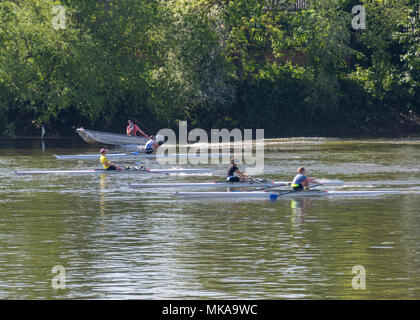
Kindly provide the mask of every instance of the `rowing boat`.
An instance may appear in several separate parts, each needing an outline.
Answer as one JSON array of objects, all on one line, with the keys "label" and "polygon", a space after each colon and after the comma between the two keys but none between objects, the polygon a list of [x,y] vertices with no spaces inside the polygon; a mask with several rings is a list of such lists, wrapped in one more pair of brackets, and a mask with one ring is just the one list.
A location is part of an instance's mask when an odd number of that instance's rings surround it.
[{"label": "rowing boat", "polygon": [[[64,155],[55,155],[54,153],[54,157],[59,160],[99,160],[101,155],[99,154],[86,154]],[[141,156],[144,157],[151,157],[155,158],[157,156],[154,154],[150,154],[135,152],[131,152],[129,153],[110,153],[106,155],[107,158],[112,159],[118,159],[133,158]]]},{"label": "rowing boat", "polygon": [[131,183],[130,186],[132,188],[136,188],[140,189],[145,188],[188,188],[192,187],[197,188],[211,188],[230,187],[234,188],[247,187],[267,187],[284,186],[288,186],[290,182],[274,181],[259,181],[239,182],[217,181],[212,182],[196,183]]},{"label": "rowing boat", "polygon": [[389,194],[399,194],[399,191],[330,191],[313,189],[311,190],[278,192],[268,191],[257,191],[243,192],[239,191],[229,192],[177,192],[173,194],[180,197],[193,198],[258,198],[271,199],[273,200],[279,198],[309,197],[316,196],[326,197],[335,196],[373,196]]},{"label": "rowing boat", "polygon": [[95,144],[118,145],[139,145],[144,144],[150,139],[146,137],[134,136],[130,136],[123,134],[110,133],[84,129],[85,128],[78,128],[76,131],[82,139],[86,142],[90,144]]},{"label": "rowing boat", "polygon": [[72,174],[76,175],[93,174],[146,174],[150,173],[159,174],[210,174],[215,171],[212,169],[147,169],[143,170],[137,169],[132,169],[119,171],[115,170],[95,169],[90,170],[65,170],[43,171],[40,170],[36,171],[15,171],[15,175],[51,175]]},{"label": "rowing boat", "polygon": [[[134,183],[130,184],[130,188],[136,188],[140,189],[145,188],[188,188],[192,187],[201,188],[222,188],[227,187],[238,188],[242,187],[265,188],[273,188],[283,186],[290,186],[291,182],[279,181],[271,181],[263,179],[256,179],[249,181],[234,182],[222,181],[215,181],[199,183]],[[340,180],[319,180],[325,185],[339,185],[345,183]]]},{"label": "rowing boat", "polygon": [[[147,154],[144,152],[139,152],[135,152],[119,153],[109,153],[105,156],[110,159],[119,159],[142,158],[154,158],[185,157],[194,158],[203,157],[201,158],[215,156],[210,154],[199,154],[201,153],[193,154],[195,153],[187,154],[171,154],[157,153]],[[55,155],[54,153],[54,157],[59,160],[99,160],[101,154],[86,154],[64,155]],[[225,154],[216,154],[219,156],[223,156]]]}]

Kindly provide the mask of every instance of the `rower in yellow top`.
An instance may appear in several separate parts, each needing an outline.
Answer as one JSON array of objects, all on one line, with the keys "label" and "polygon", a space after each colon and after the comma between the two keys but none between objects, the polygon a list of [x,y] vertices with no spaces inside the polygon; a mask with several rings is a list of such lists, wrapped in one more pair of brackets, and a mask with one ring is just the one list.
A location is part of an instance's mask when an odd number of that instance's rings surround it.
[{"label": "rower in yellow top", "polygon": [[103,148],[100,151],[101,154],[100,161],[103,166],[105,170],[116,170],[121,171],[125,169],[113,163],[107,158],[106,159],[106,154],[108,151],[107,149]]},{"label": "rower in yellow top", "polygon": [[297,170],[297,174],[294,179],[291,185],[292,189],[295,190],[301,190],[309,187],[310,183],[323,184],[319,182],[316,179],[309,177],[306,176],[306,171],[304,167],[299,167]]}]

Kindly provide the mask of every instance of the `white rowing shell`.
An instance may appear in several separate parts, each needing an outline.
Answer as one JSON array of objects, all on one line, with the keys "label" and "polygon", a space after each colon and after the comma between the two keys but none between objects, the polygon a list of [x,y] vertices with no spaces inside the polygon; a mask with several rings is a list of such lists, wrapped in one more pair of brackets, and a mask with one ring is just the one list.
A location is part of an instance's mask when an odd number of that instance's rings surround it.
[{"label": "white rowing shell", "polygon": [[[262,181],[238,182],[216,181],[200,183],[134,183],[130,184],[130,187],[135,188],[174,188],[174,187],[178,188],[191,187],[204,188],[233,187],[253,187],[258,188],[284,186],[288,186],[291,184],[289,182],[281,181]],[[334,185],[343,184],[343,181],[337,180],[324,180],[322,184],[329,185]]]},{"label": "white rowing shell", "polygon": [[142,174],[146,173],[167,174],[172,174],[180,173],[193,174],[191,173],[200,174],[214,173],[214,169],[157,169],[135,170],[121,170],[123,171],[113,170],[96,169],[92,170],[66,170],[44,171],[15,171],[15,175],[49,175],[72,174],[78,175],[89,174]]},{"label": "white rowing shell", "polygon": [[314,190],[309,191],[291,191],[286,193],[282,193],[270,191],[259,191],[243,192],[239,191],[235,192],[176,192],[175,195],[180,197],[203,198],[265,198],[290,197],[313,196],[371,196],[389,194],[400,194],[400,191],[334,191]]},{"label": "white rowing shell", "polygon": [[[131,153],[110,153],[106,155],[107,158],[112,159],[116,159],[139,158],[163,158],[184,157],[188,157],[191,159],[202,157],[200,158],[205,158],[217,156],[219,157],[224,155],[229,156],[229,154],[202,154],[198,153],[194,154],[195,153],[187,154],[167,154],[161,153],[163,154],[157,153],[147,154],[144,152],[135,152]],[[54,157],[59,160],[94,160],[99,159],[101,155],[95,154],[87,154],[65,155],[55,155],[54,153]]]},{"label": "white rowing shell", "polygon": [[209,187],[207,188],[228,187],[265,187],[286,186],[290,184],[287,182],[276,181],[262,182],[237,182],[217,181],[212,182],[200,183],[134,183],[130,184],[131,188],[169,188],[177,187],[175,188],[191,187],[204,188]]}]

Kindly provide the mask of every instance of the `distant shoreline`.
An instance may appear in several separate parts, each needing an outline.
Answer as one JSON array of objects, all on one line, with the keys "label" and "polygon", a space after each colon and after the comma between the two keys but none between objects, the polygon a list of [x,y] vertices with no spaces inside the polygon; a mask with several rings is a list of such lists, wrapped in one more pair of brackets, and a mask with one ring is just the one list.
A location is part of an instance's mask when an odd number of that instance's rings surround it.
[{"label": "distant shoreline", "polygon": [[[313,136],[293,136],[271,137],[265,137],[265,139],[283,139],[306,138],[320,138],[355,139],[407,139],[420,138],[420,133],[415,134],[403,134],[392,136],[383,135],[381,136],[377,135],[351,136],[329,136],[325,135]],[[75,136],[46,136],[42,138],[35,136],[0,136],[0,140],[26,140],[24,139],[33,140],[57,140],[62,139],[69,140],[74,139],[79,137]]]}]

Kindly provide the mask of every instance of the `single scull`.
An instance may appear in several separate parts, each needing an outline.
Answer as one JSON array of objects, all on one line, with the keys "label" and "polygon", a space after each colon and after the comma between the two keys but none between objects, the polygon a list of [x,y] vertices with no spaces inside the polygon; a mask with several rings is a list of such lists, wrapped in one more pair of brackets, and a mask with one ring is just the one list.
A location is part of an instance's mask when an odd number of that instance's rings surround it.
[{"label": "single scull", "polygon": [[104,132],[89,130],[83,128],[79,128],[75,130],[85,142],[92,144],[96,144],[119,145],[135,145],[144,144],[149,138],[137,136],[128,136],[124,134]]},{"label": "single scull", "polygon": [[283,191],[279,192],[267,191],[259,191],[243,192],[239,191],[231,192],[177,192],[173,194],[180,197],[193,198],[258,198],[271,199],[284,198],[320,196],[326,197],[335,196],[372,196],[390,194],[400,194],[400,191],[330,191],[320,190],[312,189],[314,190],[292,191]]},{"label": "single scull", "polygon": [[[140,189],[145,188],[188,188],[192,187],[201,188],[221,188],[230,187],[234,188],[247,187],[251,187],[261,189],[268,188],[272,188],[284,186],[290,186],[291,182],[281,181],[272,181],[261,179],[256,179],[251,181],[234,182],[222,181],[215,181],[199,183],[179,183],[175,182],[161,183],[131,183],[130,186],[132,188],[136,188]],[[321,180],[324,185],[339,185],[345,183],[340,180]]]},{"label": "single scull", "polygon": [[260,181],[238,182],[216,181],[211,182],[197,183],[131,183],[130,186],[132,188],[136,188],[140,189],[145,188],[188,188],[192,187],[201,188],[208,188],[231,187],[237,188],[240,187],[264,187],[287,186],[291,183],[287,182],[277,181]]},{"label": "single scull", "polygon": [[72,174],[76,175],[93,174],[146,174],[150,173],[159,174],[210,174],[215,171],[212,169],[144,169],[146,170],[132,169],[119,171],[115,170],[94,169],[90,170],[64,170],[42,171],[41,170],[35,171],[15,171],[15,175],[51,175]]},{"label": "single scull", "polygon": [[[147,154],[141,151],[139,152],[113,153],[108,153],[106,158],[113,159],[123,159],[150,158],[154,159],[155,158],[162,158],[185,157],[189,157],[190,159],[201,158],[208,158],[214,156],[214,154],[202,154],[198,153],[194,154],[195,153],[187,154],[171,154],[157,153]],[[64,155],[55,155],[54,153],[54,157],[59,160],[99,160],[101,154],[86,154]],[[223,156],[228,154],[215,154],[219,157]]]}]

